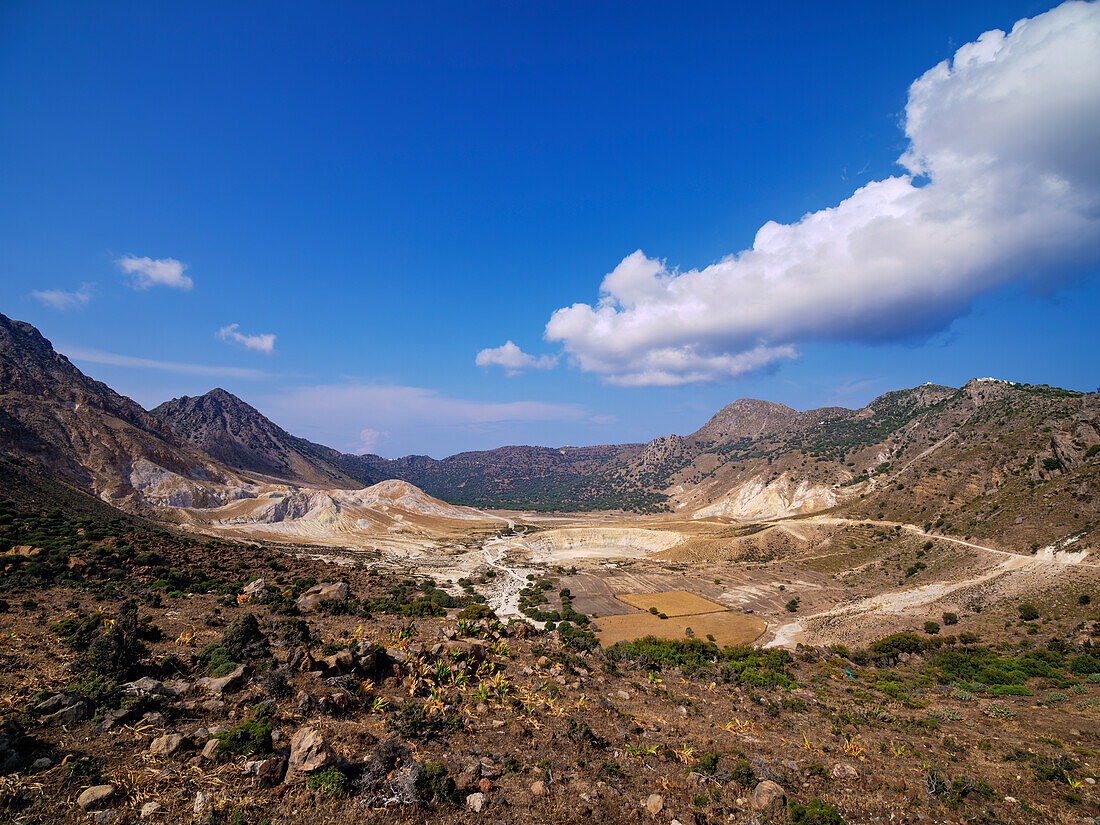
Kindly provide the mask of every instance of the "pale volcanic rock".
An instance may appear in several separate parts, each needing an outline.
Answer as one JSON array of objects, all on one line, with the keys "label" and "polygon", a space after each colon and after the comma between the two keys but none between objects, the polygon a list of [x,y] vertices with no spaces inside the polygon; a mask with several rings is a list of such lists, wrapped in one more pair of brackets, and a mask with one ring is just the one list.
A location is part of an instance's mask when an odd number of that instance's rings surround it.
[{"label": "pale volcanic rock", "polygon": [[745,521],[776,518],[817,511],[834,506],[838,500],[837,490],[832,487],[812,484],[804,480],[796,481],[785,473],[779,477],[769,482],[758,476],[732,489],[718,500],[695,511],[693,518],[699,519],[717,516]]}]

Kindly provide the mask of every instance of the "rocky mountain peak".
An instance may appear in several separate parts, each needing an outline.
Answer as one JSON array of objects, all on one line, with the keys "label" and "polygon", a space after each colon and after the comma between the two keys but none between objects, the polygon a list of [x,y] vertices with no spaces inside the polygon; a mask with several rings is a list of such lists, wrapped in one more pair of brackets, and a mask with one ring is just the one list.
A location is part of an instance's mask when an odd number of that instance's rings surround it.
[{"label": "rocky mountain peak", "polygon": [[756,438],[777,431],[792,421],[798,414],[795,410],[783,404],[757,399],[746,398],[734,401],[720,409],[707,423],[687,438],[699,442],[711,442],[735,440],[741,438]]}]

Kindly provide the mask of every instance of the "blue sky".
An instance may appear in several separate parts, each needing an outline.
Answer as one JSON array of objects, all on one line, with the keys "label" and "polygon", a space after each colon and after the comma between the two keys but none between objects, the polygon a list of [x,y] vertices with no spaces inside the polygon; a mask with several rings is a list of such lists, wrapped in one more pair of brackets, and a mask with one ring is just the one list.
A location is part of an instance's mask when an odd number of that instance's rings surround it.
[{"label": "blue sky", "polygon": [[[342,449],[436,455],[513,443],[557,445],[631,441],[693,430],[734,397],[762,397],[795,406],[859,405],[892,388],[989,376],[1094,390],[1099,382],[1100,298],[1096,150],[1081,149],[1100,112],[1092,75],[1045,108],[1067,73],[1100,60],[1092,30],[1095,6],[1062,8],[1020,32],[974,46],[978,59],[910,89],[915,80],[983,33],[1050,10],[1037,3],[749,4],[711,3],[89,4],[12,1],[0,7],[0,312],[33,323],[86,372],[147,405],[223,385],[292,431]],[[1045,47],[1068,57],[1043,71],[1020,74],[1016,67]],[[901,229],[872,232],[856,212],[891,211]],[[1039,194],[1022,170],[1066,185]],[[1012,91],[992,102],[971,92],[998,84]],[[521,349],[524,363],[491,353],[508,341]],[[785,226],[774,239],[756,233],[771,220]]]}]

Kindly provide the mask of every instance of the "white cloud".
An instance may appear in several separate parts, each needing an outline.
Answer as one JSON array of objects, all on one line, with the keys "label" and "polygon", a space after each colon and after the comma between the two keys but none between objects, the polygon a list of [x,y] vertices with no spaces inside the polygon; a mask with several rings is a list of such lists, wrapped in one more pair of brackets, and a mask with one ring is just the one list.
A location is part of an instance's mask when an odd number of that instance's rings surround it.
[{"label": "white cloud", "polygon": [[498,366],[504,369],[506,377],[514,377],[529,369],[545,370],[554,368],[557,364],[559,359],[556,355],[533,356],[525,352],[509,339],[505,344],[495,348],[487,348],[478,352],[475,361],[477,365],[483,367]]},{"label": "white cloud", "polygon": [[867,184],[837,206],[812,213],[787,226],[769,220],[757,233],[752,246],[703,269],[682,272],[637,250],[604,278],[598,304],[577,303],[554,312],[545,329],[546,339],[560,342],[581,368],[602,375],[608,382],[637,385],[672,384],[727,379],[795,356],[797,344],[830,340],[874,342],[930,333],[967,311],[976,296],[1014,281],[1053,284],[1100,259],[1100,4],[1069,2],[1036,17],[1019,21],[1009,33],[989,31],[916,80],[910,87],[904,126],[909,145],[899,161],[908,173]]},{"label": "white cloud", "polygon": [[208,365],[163,361],[77,347],[59,347],[58,351],[62,352],[73,361],[139,369],[149,369],[189,375],[238,378],[250,380],[264,380],[275,377],[273,374],[254,369],[215,365]]},{"label": "white cloud", "polygon": [[183,274],[188,265],[172,258],[156,259],[127,255],[114,261],[120,270],[131,277],[131,285],[136,289],[144,290],[156,285],[161,285],[189,291],[193,285],[192,278]]},{"label": "white cloud", "polygon": [[263,334],[247,335],[239,332],[239,324],[234,323],[219,329],[217,336],[222,341],[236,343],[249,349],[269,355],[275,352],[274,346],[276,339],[276,334]]},{"label": "white cloud", "polygon": [[94,294],[94,284],[84,283],[77,291],[66,291],[57,289],[32,291],[30,295],[35,299],[55,309],[62,311],[80,307],[88,304]]},{"label": "white cloud", "polygon": [[378,444],[386,435],[374,429],[363,429],[360,433],[360,446],[356,453],[361,454],[370,453],[374,451]]}]

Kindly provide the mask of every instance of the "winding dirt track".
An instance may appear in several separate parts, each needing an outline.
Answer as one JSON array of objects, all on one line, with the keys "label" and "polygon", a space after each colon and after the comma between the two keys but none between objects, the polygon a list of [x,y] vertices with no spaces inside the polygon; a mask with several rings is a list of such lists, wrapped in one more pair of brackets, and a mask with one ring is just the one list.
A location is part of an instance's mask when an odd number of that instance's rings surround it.
[{"label": "winding dirt track", "polygon": [[978,576],[953,582],[936,582],[898,591],[892,591],[845,604],[781,625],[773,630],[773,637],[764,647],[794,647],[797,643],[806,641],[804,622],[812,619],[851,616],[868,613],[897,614],[929,604],[953,592],[994,579],[1011,572],[1029,568],[1053,565],[1078,565],[1096,568],[1100,565],[1084,562],[1088,555],[1087,551],[1067,552],[1048,547],[1033,556],[1025,556],[976,544],[960,539],[928,533],[918,526],[885,521],[855,520],[833,517],[807,519],[808,522],[827,524],[872,524],[891,527],[898,526],[913,533],[983,551],[1004,558],[1001,562]]},{"label": "winding dirt track", "polygon": [[507,540],[521,538],[524,532],[515,532],[515,521],[508,520],[509,530],[513,531],[508,535],[487,540],[481,549],[486,563],[495,569],[504,573],[507,578],[507,583],[494,588],[488,599],[489,605],[499,617],[522,617],[519,608],[519,594],[528,584],[525,576],[530,570],[525,569],[522,575],[512,568],[500,564],[505,558],[507,550],[515,547],[515,543]]}]

